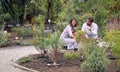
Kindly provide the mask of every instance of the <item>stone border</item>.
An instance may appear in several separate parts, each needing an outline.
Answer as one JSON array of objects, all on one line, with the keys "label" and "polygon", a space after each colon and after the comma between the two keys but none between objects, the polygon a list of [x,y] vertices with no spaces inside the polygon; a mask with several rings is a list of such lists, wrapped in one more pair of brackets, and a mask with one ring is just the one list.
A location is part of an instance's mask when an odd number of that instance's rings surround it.
[{"label": "stone border", "polygon": [[10,63],[10,64],[15,67],[18,68],[28,71],[33,72],[39,72],[41,71],[34,70],[30,68],[25,67],[18,64],[13,61]]}]

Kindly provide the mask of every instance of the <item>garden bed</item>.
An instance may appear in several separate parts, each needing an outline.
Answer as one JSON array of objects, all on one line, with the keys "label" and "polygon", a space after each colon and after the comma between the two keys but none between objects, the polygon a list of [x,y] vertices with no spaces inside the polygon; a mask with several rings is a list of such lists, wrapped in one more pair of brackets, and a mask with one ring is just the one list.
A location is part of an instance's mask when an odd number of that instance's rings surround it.
[{"label": "garden bed", "polygon": [[[46,58],[42,58],[38,57],[40,56],[40,54],[36,54],[31,57],[33,57],[32,60],[22,63],[19,64],[23,66],[24,66],[28,68],[29,68],[42,72],[80,72],[80,65],[85,61],[81,61],[80,62],[81,58],[74,59],[70,60],[71,59],[65,59],[63,54],[61,52],[59,60],[60,63],[61,61],[62,65],[60,66],[46,66],[45,64],[46,62],[50,62],[50,60]],[[106,72],[120,72],[118,69],[118,67],[116,61],[117,60],[110,60],[110,62],[107,68]]]}]

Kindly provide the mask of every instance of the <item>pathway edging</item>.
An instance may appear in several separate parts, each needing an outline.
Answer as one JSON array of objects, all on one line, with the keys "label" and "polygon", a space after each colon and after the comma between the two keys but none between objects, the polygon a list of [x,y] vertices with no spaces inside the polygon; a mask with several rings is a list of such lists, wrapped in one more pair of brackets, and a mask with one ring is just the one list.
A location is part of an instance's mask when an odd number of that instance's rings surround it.
[{"label": "pathway edging", "polygon": [[15,67],[28,71],[33,72],[39,72],[41,71],[33,70],[33,69],[22,66],[14,62],[11,62],[10,64]]}]

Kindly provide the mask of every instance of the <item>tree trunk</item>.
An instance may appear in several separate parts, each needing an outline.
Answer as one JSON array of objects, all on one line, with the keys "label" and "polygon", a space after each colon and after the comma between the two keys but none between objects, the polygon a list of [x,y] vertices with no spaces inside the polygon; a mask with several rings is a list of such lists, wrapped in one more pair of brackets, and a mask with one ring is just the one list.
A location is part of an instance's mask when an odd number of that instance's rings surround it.
[{"label": "tree trunk", "polygon": [[58,60],[59,55],[59,51],[58,48],[54,48],[53,53],[53,64],[56,65]]},{"label": "tree trunk", "polygon": [[48,20],[50,17],[50,12],[51,4],[51,0],[47,0],[48,7],[47,8],[47,14],[46,21],[48,24]]}]

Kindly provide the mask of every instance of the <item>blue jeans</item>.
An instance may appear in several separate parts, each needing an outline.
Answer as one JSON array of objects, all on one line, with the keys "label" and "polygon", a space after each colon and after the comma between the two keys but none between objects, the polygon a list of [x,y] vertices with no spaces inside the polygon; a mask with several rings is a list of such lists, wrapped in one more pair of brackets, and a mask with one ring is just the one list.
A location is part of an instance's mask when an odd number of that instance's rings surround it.
[{"label": "blue jeans", "polygon": [[87,34],[89,38],[93,38],[98,36],[97,35],[92,33],[88,33],[90,34]]}]

